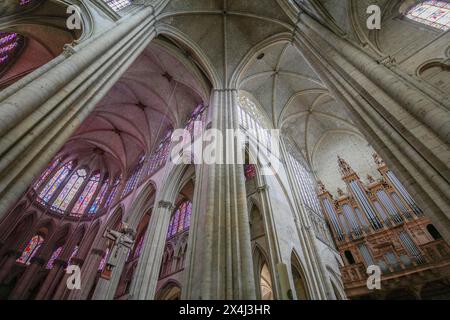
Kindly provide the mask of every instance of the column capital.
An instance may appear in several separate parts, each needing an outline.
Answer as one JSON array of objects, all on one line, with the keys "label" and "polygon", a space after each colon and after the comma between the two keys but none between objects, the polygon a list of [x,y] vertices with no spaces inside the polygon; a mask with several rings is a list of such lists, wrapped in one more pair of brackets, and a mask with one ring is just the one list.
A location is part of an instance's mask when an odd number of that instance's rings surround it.
[{"label": "column capital", "polygon": [[258,187],[257,188],[257,192],[260,193],[261,193],[268,190],[269,188],[270,187],[266,184],[263,185]]},{"label": "column capital", "polygon": [[161,200],[158,204],[158,208],[163,208],[167,209],[171,211],[175,209],[175,207],[173,203],[168,201]]},{"label": "column capital", "polygon": [[65,44],[63,47],[63,55],[67,58],[68,58],[77,52],[72,44]]}]

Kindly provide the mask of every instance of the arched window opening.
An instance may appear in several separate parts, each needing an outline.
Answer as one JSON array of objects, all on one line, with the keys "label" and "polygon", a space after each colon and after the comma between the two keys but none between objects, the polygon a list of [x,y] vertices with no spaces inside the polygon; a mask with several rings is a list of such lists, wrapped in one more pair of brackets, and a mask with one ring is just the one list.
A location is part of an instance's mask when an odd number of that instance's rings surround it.
[{"label": "arched window opening", "polygon": [[50,269],[49,270],[53,268],[55,260],[59,257],[63,249],[63,246],[59,246],[52,254],[52,255],[49,260],[46,266],[46,269]]},{"label": "arched window opening", "polygon": [[37,191],[41,185],[43,185],[53,171],[57,168],[61,161],[61,158],[57,158],[49,165],[41,175],[38,180],[34,183],[33,188],[33,189]]},{"label": "arched window opening", "polygon": [[292,269],[294,285],[295,291],[297,296],[297,300],[306,300],[308,299],[308,295],[306,290],[306,286],[303,278],[301,274],[297,269],[298,268],[294,267]]},{"label": "arched window opening", "polygon": [[143,171],[143,167],[145,158],[145,155],[142,155],[138,163],[129,177],[127,181],[126,185],[122,194],[122,198],[123,197],[129,194],[136,186]]},{"label": "arched window opening", "polygon": [[272,283],[271,277],[271,274],[268,267],[266,263],[265,262],[261,270],[261,278],[260,282],[261,292],[261,299],[264,300],[274,300]]},{"label": "arched window opening", "polygon": [[247,132],[257,140],[259,144],[270,150],[271,146],[271,137],[269,129],[271,127],[267,119],[262,115],[255,102],[247,95],[243,93],[239,94],[238,102],[239,102],[238,106],[240,126]]},{"label": "arched window opening", "polygon": [[185,201],[179,205],[175,212],[172,216],[167,236],[169,238],[174,236],[179,233],[180,233],[189,229],[190,223],[190,218],[192,211],[192,203],[189,201]]},{"label": "arched window opening", "polygon": [[76,256],[78,252],[79,248],[79,245],[76,245],[73,250],[70,256],[67,265],[68,263],[68,266],[72,265],[72,261]]},{"label": "arched window opening", "polygon": [[19,0],[19,4],[20,6],[24,6],[29,4],[33,2],[35,0]]},{"label": "arched window opening", "polygon": [[35,235],[28,243],[21,255],[16,261],[23,264],[29,265],[31,261],[31,260],[36,254],[43,243],[44,242],[44,238],[43,237],[39,235]]},{"label": "arched window opening", "polygon": [[53,196],[60,187],[72,170],[73,168],[73,164],[72,160],[61,167],[45,186],[41,191],[39,195],[40,201],[44,203],[48,203],[52,198]]},{"label": "arched window opening", "polygon": [[156,150],[151,156],[149,160],[148,170],[147,171],[147,175],[151,176],[153,174],[166,164],[168,157],[170,149],[171,142],[171,138],[173,130],[169,128],[166,133],[156,149]]},{"label": "arched window opening", "polygon": [[115,179],[115,180],[111,190],[105,203],[105,207],[108,207],[112,205],[118,191],[118,188],[120,184],[122,178],[122,174]]},{"label": "arched window opening", "polygon": [[69,180],[66,184],[63,189],[54,202],[51,208],[63,214],[68,208],[72,200],[83,185],[87,177],[87,173],[85,169],[80,169],[73,173]]},{"label": "arched window opening", "polygon": [[316,192],[317,188],[316,182],[310,170],[308,170],[308,165],[301,153],[297,151],[295,145],[289,138],[284,139],[287,151],[287,159],[291,164],[293,169],[294,181],[298,187],[300,194],[300,196],[306,206],[318,215],[323,216],[323,213],[320,207],[319,200]]},{"label": "arched window opening", "polygon": [[[193,138],[197,137],[203,130],[206,124],[207,108],[202,104],[200,104],[191,114],[185,126],[185,129],[188,130]],[[196,122],[200,122],[200,126],[194,126]]]},{"label": "arched window opening", "polygon": [[440,30],[447,31],[450,27],[450,3],[442,1],[436,1],[425,1],[415,6],[408,11],[406,15],[407,18],[432,27]]},{"label": "arched window opening", "polygon": [[163,278],[172,273],[173,265],[174,251],[171,245],[170,244],[166,244],[166,248],[165,249],[161,266],[159,278]]},{"label": "arched window opening", "polygon": [[144,241],[144,234],[143,234],[138,241],[134,251],[133,258],[135,259],[139,258],[142,252]]},{"label": "arched window opening", "polygon": [[355,264],[355,261],[352,253],[350,252],[352,251],[346,250],[344,253],[345,257],[347,261],[350,265]]},{"label": "arched window opening", "polygon": [[98,270],[99,271],[101,272],[105,268],[107,260],[108,260],[109,254],[110,249],[108,248],[106,248],[105,253],[101,261],[100,262]]},{"label": "arched window opening", "polygon": [[256,172],[256,166],[252,164],[245,164],[244,167],[244,171],[245,177],[247,181],[251,180],[255,178],[257,173]]},{"label": "arched window opening", "polygon": [[438,240],[443,238],[442,237],[438,230],[436,229],[434,225],[430,224],[426,226],[427,230],[433,238],[434,240]]},{"label": "arched window opening", "polygon": [[16,58],[22,48],[24,44],[24,37],[16,33],[0,32],[0,74],[7,69],[8,65]]},{"label": "arched window opening", "polygon": [[79,216],[83,215],[96,191],[100,180],[100,175],[98,172],[97,174],[91,177],[85,187],[82,193],[79,197],[72,211],[72,215]]},{"label": "arched window opening", "polygon": [[95,214],[99,209],[103,202],[103,200],[105,196],[109,186],[109,179],[106,179],[101,188],[97,196],[92,204],[89,209],[88,214]]},{"label": "arched window opening", "polygon": [[132,0],[103,0],[108,6],[116,12],[121,10],[128,6],[132,3]]}]

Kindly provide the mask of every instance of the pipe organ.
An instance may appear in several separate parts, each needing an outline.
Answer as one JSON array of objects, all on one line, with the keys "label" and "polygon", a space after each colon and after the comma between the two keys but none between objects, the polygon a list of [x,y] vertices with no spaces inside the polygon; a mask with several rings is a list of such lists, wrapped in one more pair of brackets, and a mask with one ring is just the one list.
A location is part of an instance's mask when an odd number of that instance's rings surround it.
[{"label": "pipe organ", "polygon": [[[338,156],[338,165],[341,176],[346,185],[347,193],[340,189],[336,190],[339,197],[335,199],[322,182],[318,183],[318,195],[335,243],[344,262],[341,271],[348,297],[353,299],[372,298],[380,299],[389,298],[389,294],[396,290],[403,290],[403,297],[412,299],[450,297],[450,249],[429,219],[427,218],[395,174],[378,155],[374,153],[373,160],[382,178],[377,180],[368,174],[366,184],[344,159]],[[368,277],[367,268],[372,265],[379,266],[382,276],[382,290],[369,290],[366,283]]]}]

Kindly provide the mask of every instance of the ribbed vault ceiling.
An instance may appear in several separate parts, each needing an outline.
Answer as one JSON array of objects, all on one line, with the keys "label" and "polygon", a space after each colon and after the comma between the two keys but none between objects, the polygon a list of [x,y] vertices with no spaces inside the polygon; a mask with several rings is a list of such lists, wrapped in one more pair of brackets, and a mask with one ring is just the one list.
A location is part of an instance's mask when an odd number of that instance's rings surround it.
[{"label": "ribbed vault ceiling", "polygon": [[208,100],[209,89],[195,73],[191,65],[175,55],[172,51],[161,42],[156,41],[150,45],[133,64],[99,104],[94,111],[71,138],[62,151],[78,154],[82,158],[95,158],[94,163],[100,167],[107,167],[109,172],[126,172],[135,166],[141,154],[151,152],[168,128],[176,128],[181,126],[197,105]]}]

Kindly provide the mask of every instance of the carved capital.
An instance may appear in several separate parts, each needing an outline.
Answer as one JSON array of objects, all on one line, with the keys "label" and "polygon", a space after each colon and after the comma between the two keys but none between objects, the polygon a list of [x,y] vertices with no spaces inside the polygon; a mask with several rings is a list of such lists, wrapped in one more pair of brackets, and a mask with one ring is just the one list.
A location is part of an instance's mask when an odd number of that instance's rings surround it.
[{"label": "carved capital", "polygon": [[67,58],[68,58],[74,54],[76,53],[75,49],[72,44],[65,44],[63,47],[63,55]]},{"label": "carved capital", "polygon": [[383,65],[389,68],[394,66],[396,65],[396,61],[394,57],[388,56],[385,57],[378,61],[378,63]]},{"label": "carved capital", "polygon": [[161,208],[167,209],[171,211],[175,209],[175,207],[171,202],[162,200],[158,203],[158,207]]},{"label": "carved capital", "polygon": [[257,188],[257,192],[260,193],[261,193],[268,190],[269,188],[266,184],[258,187]]}]

